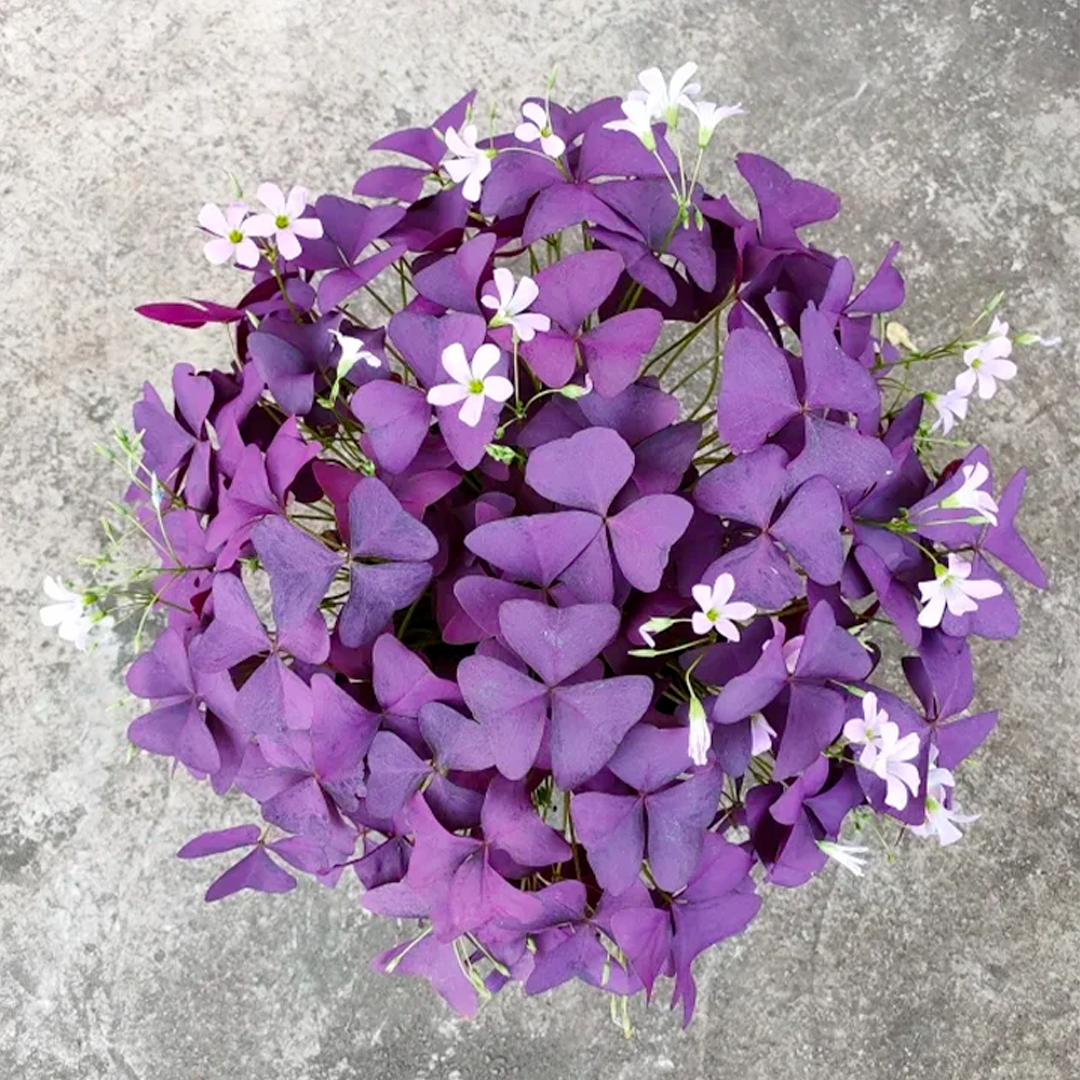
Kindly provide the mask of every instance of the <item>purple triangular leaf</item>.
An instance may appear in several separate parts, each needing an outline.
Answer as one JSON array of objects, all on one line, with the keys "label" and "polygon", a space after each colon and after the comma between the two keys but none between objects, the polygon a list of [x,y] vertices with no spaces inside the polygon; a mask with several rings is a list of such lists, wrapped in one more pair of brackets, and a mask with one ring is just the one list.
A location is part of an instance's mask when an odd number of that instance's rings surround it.
[{"label": "purple triangular leaf", "polygon": [[634,454],[623,438],[608,428],[588,428],[568,438],[557,440],[538,447],[530,454],[526,469],[526,481],[535,491],[561,506],[605,515],[614,497],[630,478],[634,467]]},{"label": "purple triangular leaf", "polygon": [[614,555],[624,576],[633,587],[645,592],[653,592],[658,589],[673,545],[685,533],[693,514],[693,507],[687,500],[675,495],[658,494],[645,496],[632,503],[608,521],[608,530]]},{"label": "purple triangular leaf", "polygon": [[311,617],[327,594],[331,582],[343,563],[342,557],[293,524],[276,515],[263,518],[252,531],[252,540],[263,567],[270,577],[274,622],[279,631],[298,626]]},{"label": "purple triangular leaf", "polygon": [[652,680],[645,676],[626,675],[580,684],[559,686],[552,691],[551,730],[552,772],[558,785],[565,790],[571,790],[599,771],[610,759],[625,734],[641,717],[650,704],[653,691]]},{"label": "purple triangular leaf", "polygon": [[800,408],[790,368],[786,357],[765,332],[749,328],[732,331],[725,348],[722,387],[718,403],[718,421],[721,436],[737,454],[755,450],[771,435],[779,430]]},{"label": "purple triangular leaf", "polygon": [[464,540],[468,549],[515,580],[548,587],[597,535],[603,525],[597,514],[581,511],[565,511],[552,514],[539,514],[490,522],[469,533]]}]

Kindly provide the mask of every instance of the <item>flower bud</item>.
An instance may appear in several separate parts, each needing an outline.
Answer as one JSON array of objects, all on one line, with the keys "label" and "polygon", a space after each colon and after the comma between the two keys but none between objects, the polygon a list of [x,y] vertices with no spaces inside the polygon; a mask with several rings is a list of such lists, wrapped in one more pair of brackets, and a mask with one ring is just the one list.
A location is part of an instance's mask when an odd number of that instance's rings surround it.
[{"label": "flower bud", "polygon": [[907,328],[902,324],[896,321],[891,321],[886,325],[885,334],[887,341],[894,346],[902,347],[910,351],[916,351],[916,347]]}]

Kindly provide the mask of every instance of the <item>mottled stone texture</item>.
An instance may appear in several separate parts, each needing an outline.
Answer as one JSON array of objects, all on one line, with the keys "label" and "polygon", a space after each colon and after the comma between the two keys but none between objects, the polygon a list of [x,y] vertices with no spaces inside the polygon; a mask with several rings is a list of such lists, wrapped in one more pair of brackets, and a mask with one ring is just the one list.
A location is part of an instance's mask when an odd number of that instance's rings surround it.
[{"label": "mottled stone texture", "polygon": [[[668,1074],[712,1080],[1072,1080],[1080,1068],[1080,842],[1078,490],[1076,295],[1080,289],[1077,0],[695,0],[554,0],[528,3],[157,0],[9,0],[0,6],[0,507],[0,601],[0,1076],[30,1080],[340,1080],[355,1078],[647,1080]],[[208,908],[199,901],[210,869],[171,858],[197,830],[245,821],[245,810],[144,756],[127,765],[119,654],[76,655],[37,624],[42,573],[67,571],[98,543],[94,521],[119,484],[92,448],[113,420],[123,422],[143,378],[163,383],[173,361],[214,364],[222,336],[153,326],[130,313],[135,303],[191,295],[227,298],[238,283],[203,262],[193,219],[203,200],[228,198],[227,173],[346,190],[363,165],[365,144],[388,128],[432,117],[471,83],[504,111],[557,64],[573,101],[628,88],[641,67],[697,59],[710,90],[749,109],[720,135],[840,191],[845,213],[818,235],[851,256],[864,276],[893,237],[901,239],[915,339],[937,340],[1000,287],[1013,322],[1063,334],[1061,349],[1023,353],[1020,377],[972,415],[1004,475],[1023,462],[1033,469],[1024,523],[1054,582],[1049,594],[1018,589],[1026,629],[1016,644],[979,646],[980,703],[1002,709],[1000,729],[961,775],[964,805],[984,815],[954,850],[911,844],[893,866],[879,860],[862,881],[830,871],[796,895],[773,889],[751,932],[699,962],[700,1014],[685,1034],[663,1007],[636,1011],[637,1037],[623,1041],[596,995],[574,987],[532,1002],[511,991],[471,1023],[457,1022],[421,984],[372,975],[367,960],[395,938],[394,928],[364,920],[349,886],[330,893],[306,882],[289,899],[242,896]],[[717,154],[711,180],[747,194]]]}]

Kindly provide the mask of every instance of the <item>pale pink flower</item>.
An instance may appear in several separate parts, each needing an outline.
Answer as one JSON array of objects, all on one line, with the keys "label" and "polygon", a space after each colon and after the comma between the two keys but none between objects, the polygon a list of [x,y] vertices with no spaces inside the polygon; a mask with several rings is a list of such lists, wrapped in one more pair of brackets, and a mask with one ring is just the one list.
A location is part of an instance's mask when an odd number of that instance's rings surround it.
[{"label": "pale pink flower", "polygon": [[954,553],[949,553],[947,568],[939,563],[935,563],[935,577],[932,581],[920,582],[919,586],[923,607],[918,617],[918,623],[926,629],[940,626],[946,610],[956,617],[977,610],[977,601],[991,598],[1002,594],[1003,590],[1000,584],[991,580],[970,580],[972,564]]},{"label": "pale pink flower", "polygon": [[300,186],[293,186],[286,197],[277,185],[270,183],[262,183],[257,190],[256,196],[269,212],[256,215],[250,221],[250,234],[258,236],[273,236],[281,256],[288,260],[296,259],[302,253],[300,238],[317,239],[323,236],[323,225],[316,217],[301,217],[308,203],[308,191]]},{"label": "pale pink flower", "polygon": [[948,805],[950,796],[947,789],[954,787],[955,782],[950,771],[937,766],[937,749],[932,747],[927,782],[927,795],[925,800],[926,818],[922,824],[910,827],[910,831],[919,838],[927,839],[936,836],[941,846],[947,846],[963,838],[963,834],[957,825],[971,823],[977,820],[979,815],[965,815],[955,801]]},{"label": "pale pink flower", "polygon": [[997,515],[999,508],[991,492],[983,489],[983,485],[990,477],[988,467],[983,462],[977,462],[972,465],[964,465],[962,469],[963,481],[961,487],[941,501],[940,506],[944,509],[955,509],[959,508],[975,510],[988,524],[997,525]]},{"label": "pale pink flower", "polygon": [[559,158],[565,150],[565,141],[553,132],[549,115],[544,106],[534,101],[523,103],[521,111],[525,120],[516,127],[515,136],[519,141],[529,143],[539,141],[544,154],[552,158]]},{"label": "pale pink flower", "polygon": [[475,427],[480,423],[486,398],[502,404],[513,395],[513,385],[506,377],[488,374],[500,360],[499,347],[489,342],[481,345],[474,354],[471,362],[467,359],[463,345],[455,342],[443,350],[441,359],[443,368],[454,381],[434,386],[428,391],[427,401],[434,406],[447,406],[463,402],[458,418],[468,426]]},{"label": "pale pink flower", "polygon": [[692,628],[695,634],[703,635],[714,629],[723,637],[732,642],[740,640],[740,633],[736,621],[745,622],[753,617],[757,609],[747,602],[729,602],[736,585],[731,574],[721,573],[711,588],[706,583],[696,585],[691,589],[693,598],[701,609],[692,615]]},{"label": "pale pink flower", "polygon": [[204,254],[212,264],[221,265],[232,260],[244,268],[255,268],[261,256],[259,250],[251,236],[264,234],[252,230],[252,218],[248,217],[249,208],[243,201],[236,201],[223,210],[215,204],[209,203],[203,206],[198,215],[198,224],[216,237],[204,244]]},{"label": "pale pink flower", "polygon": [[[843,734],[850,742],[870,747],[881,748],[881,732],[884,725],[889,720],[887,711],[878,708],[878,699],[875,692],[866,692],[862,699],[862,716],[850,719],[844,725]],[[870,764],[864,763],[868,767],[873,763],[871,758]]]},{"label": "pale pink flower", "polygon": [[460,131],[451,126],[446,129],[445,140],[449,156],[442,164],[454,182],[462,184],[462,194],[468,202],[476,202],[481,196],[482,184],[491,171],[493,154],[477,145],[478,130],[475,124],[465,124]]},{"label": "pale pink flower", "polygon": [[987,337],[964,350],[963,359],[968,368],[957,377],[956,386],[968,394],[977,386],[979,397],[985,400],[992,398],[997,390],[996,380],[1007,381],[1015,377],[1018,369],[1015,363],[1008,359],[1012,351],[1013,343],[1009,336],[1009,325],[995,316]]},{"label": "pale pink flower", "polygon": [[917,767],[910,762],[919,754],[919,736],[913,732],[900,738],[898,725],[886,720],[880,727],[877,743],[866,747],[859,758],[859,764],[869,769],[886,783],[885,804],[895,809],[902,810],[908,805],[909,793],[914,796],[918,792],[920,777]]},{"label": "pale pink flower", "polygon": [[968,397],[970,390],[961,389],[959,376],[955,387],[944,394],[940,394],[933,392],[925,392],[924,397],[935,409],[938,415],[932,426],[931,431],[939,429],[946,435],[950,433],[957,420],[966,419],[969,402]]},{"label": "pale pink flower", "polygon": [[532,277],[524,276],[515,284],[512,272],[503,266],[494,270],[494,283],[499,296],[483,295],[480,303],[494,312],[489,321],[490,327],[511,326],[521,341],[530,342],[537,332],[548,332],[551,322],[547,315],[526,312],[539,295],[539,289]]}]

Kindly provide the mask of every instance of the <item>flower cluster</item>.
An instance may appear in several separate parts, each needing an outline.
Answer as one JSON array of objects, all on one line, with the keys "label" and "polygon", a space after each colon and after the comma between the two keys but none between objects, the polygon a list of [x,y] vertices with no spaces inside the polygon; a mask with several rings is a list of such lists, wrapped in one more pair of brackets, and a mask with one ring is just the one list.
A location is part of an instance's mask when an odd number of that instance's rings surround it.
[{"label": "flower cluster", "polygon": [[[468,95],[430,125],[394,132],[373,145],[407,159],[364,172],[350,197],[260,186],[255,215],[242,203],[202,209],[207,258],[248,278],[238,300],[147,305],[144,316],[188,328],[219,322],[232,331],[228,370],[173,369],[171,406],[149,384],[134,409],[125,515],[160,557],[144,576],[160,632],[127,672],[129,690],[150,704],[129,729],[134,746],[173,759],[219,794],[243,792],[262,821],[200,835],[179,852],[185,859],[234,854],[206,896],[209,901],[247,889],[287,893],[302,872],[329,886],[355,876],[367,911],[417,922],[417,932],[374,962],[379,971],[424,975],[463,1014],[512,980],[534,995],[576,978],[607,994],[625,1024],[627,1000],[669,977],[687,1023],[695,1010],[694,958],[745,927],[759,910],[761,885],[801,886],[833,859],[859,874],[868,849],[838,842],[843,828],[881,815],[915,836],[959,839],[954,770],[989,734],[997,714],[973,713],[971,638],[1011,638],[1019,616],[1000,566],[1043,588],[1044,574],[1014,526],[1026,476],[1022,469],[996,495],[988,452],[979,445],[940,468],[936,455],[975,387],[983,398],[1017,372],[1005,323],[977,336],[995,301],[960,338],[922,353],[889,317],[905,300],[894,246],[860,289],[851,262],[805,243],[799,230],[837,215],[838,196],[753,153],[735,159],[757,202],[749,215],[700,185],[702,155],[720,120],[742,111],[702,101],[689,64],[669,79],[650,69],[634,93],[570,110],[546,95],[526,101],[507,131],[480,136]],[[52,582],[45,619],[79,644],[88,632],[87,602],[107,609],[108,588],[71,595]],[[951,355],[967,365],[948,401],[906,391],[909,373]],[[903,642],[906,697],[877,672],[886,637]],[[698,125],[686,157],[678,125],[690,115]],[[926,400],[939,407],[939,423],[923,420]]]}]

